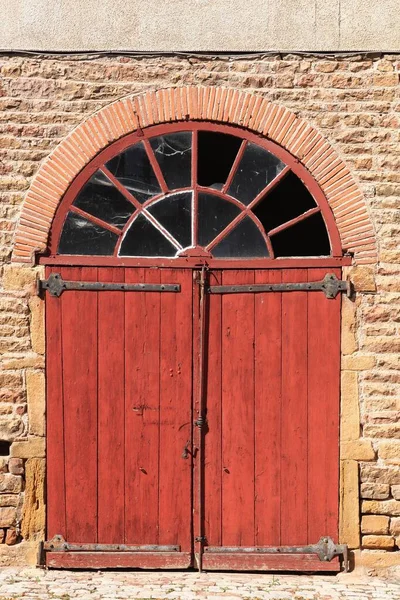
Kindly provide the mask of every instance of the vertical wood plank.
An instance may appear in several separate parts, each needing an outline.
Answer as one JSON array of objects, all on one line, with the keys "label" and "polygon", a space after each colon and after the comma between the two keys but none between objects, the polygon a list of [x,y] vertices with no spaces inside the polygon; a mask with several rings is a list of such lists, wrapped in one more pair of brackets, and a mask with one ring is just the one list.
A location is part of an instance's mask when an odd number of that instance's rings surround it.
[{"label": "vertical wood plank", "polygon": [[[66,497],[67,539],[71,542],[97,542],[97,341],[97,292],[87,291],[68,291],[61,296],[62,308],[63,383],[64,403]],[[64,279],[94,281],[97,277],[97,268],[89,267],[63,269]]]},{"label": "vertical wood plank", "polygon": [[[256,545],[280,545],[280,521],[281,483],[280,476],[281,438],[281,384],[282,380],[281,325],[281,308],[282,294],[278,292],[255,294],[255,517]],[[281,271],[255,271],[255,284],[281,283]]]},{"label": "vertical wood plank", "polygon": [[[228,294],[222,297],[222,481],[222,545],[247,546],[254,546],[254,294]],[[254,271],[224,271],[223,276],[223,284],[254,284]]]},{"label": "vertical wood plank", "polygon": [[[282,446],[281,459],[281,544],[286,545],[302,545],[307,543],[307,499],[308,493],[307,470],[307,318],[308,292],[282,292],[282,416],[281,425]],[[282,282],[307,282],[307,270],[299,269],[295,271],[288,270],[282,272]]]},{"label": "vertical wood plank", "polygon": [[[221,420],[222,412],[222,379],[221,364],[222,360],[221,319],[221,312],[222,296],[218,294],[208,296],[208,311],[206,345],[206,405],[207,425],[205,437],[204,460],[204,480],[205,484],[204,501],[205,533],[208,545],[219,547],[222,543],[222,469],[222,424]],[[222,276],[221,271],[211,271],[209,275],[210,285],[222,285]]]},{"label": "vertical wood plank", "polygon": [[[124,324],[125,320],[124,309],[124,292],[100,291],[98,295],[98,539],[99,543],[115,544],[124,542],[124,423],[125,419],[124,398],[125,385],[124,376]],[[124,282],[124,269],[119,268],[98,268],[98,280],[106,282]]]},{"label": "vertical wood plank", "polygon": [[[334,299],[327,299],[322,292],[313,292],[308,295],[308,543],[314,543],[324,536],[329,536],[338,541],[339,438],[339,392],[340,370],[340,311],[341,301],[340,294]],[[308,269],[308,281],[322,280],[327,273],[327,269]],[[341,277],[340,269],[328,269],[339,278]]]},{"label": "vertical wood plank", "polygon": [[[47,402],[46,406],[47,420],[46,428],[47,432],[47,538],[49,539],[58,533],[66,537],[65,490],[64,422],[63,411],[63,366],[62,343],[62,303],[61,298],[52,297],[49,293],[46,293],[45,301],[46,305],[46,386]],[[60,269],[53,269],[46,267],[46,278],[48,278],[51,272]],[[63,277],[65,272],[61,271]]]},{"label": "vertical wood plank", "polygon": [[191,472],[191,460],[182,458],[182,453],[187,442],[191,440],[192,413],[192,275],[190,270],[162,270],[161,283],[181,283],[181,293],[162,293],[161,307],[160,370],[160,465],[159,492],[159,544],[180,544],[183,551],[191,551],[191,525],[192,513],[191,490],[192,485]]},{"label": "vertical wood plank", "polygon": [[[160,299],[161,294],[157,292],[127,292],[125,301],[126,341],[125,371],[126,375],[126,420],[125,424],[126,440],[125,448],[126,456],[126,476],[125,491],[126,513],[126,543],[157,544],[159,535],[158,510],[159,460],[159,389]],[[126,282],[133,283],[148,282],[159,283],[160,275],[159,270],[126,269]]]}]

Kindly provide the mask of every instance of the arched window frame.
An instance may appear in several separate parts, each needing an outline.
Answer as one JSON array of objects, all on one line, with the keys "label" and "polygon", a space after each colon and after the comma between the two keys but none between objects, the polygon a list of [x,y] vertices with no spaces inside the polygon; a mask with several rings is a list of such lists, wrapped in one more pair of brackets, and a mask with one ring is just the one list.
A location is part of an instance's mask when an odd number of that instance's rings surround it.
[{"label": "arched window frame", "polygon": [[[307,169],[294,156],[277,144],[262,136],[236,126],[218,124],[208,121],[183,121],[153,126],[138,130],[111,144],[97,155],[77,176],[65,194],[54,218],[49,241],[49,251],[47,256],[42,256],[40,262],[44,264],[105,265],[137,266],[156,265],[194,266],[204,261],[215,267],[227,267],[244,268],[255,265],[260,267],[299,266],[308,264],[325,266],[345,264],[349,264],[349,257],[344,257],[338,231],[332,211],[321,189]],[[143,141],[147,145],[149,138],[185,131],[193,131],[192,162],[192,187],[183,189],[193,189],[195,195],[202,191],[210,192],[209,188],[203,188],[195,182],[195,166],[197,162],[197,137],[199,131],[210,131],[233,135],[262,147],[273,154],[288,166],[272,181],[271,188],[275,186],[289,169],[299,177],[312,195],[325,222],[331,246],[331,255],[326,257],[261,258],[241,259],[218,259],[200,255],[169,258],[159,258],[123,257],[115,255],[111,257],[101,256],[61,255],[56,252],[66,216],[80,191],[93,175],[112,158],[136,143]],[[165,187],[159,196],[151,198],[146,204],[152,204],[169,190]],[[228,199],[226,194],[213,189],[212,194]],[[153,168],[157,173],[162,173],[158,164],[154,158]],[[116,187],[122,186],[114,177],[113,181]],[[229,201],[240,204],[232,196]],[[252,202],[246,209],[251,210]],[[131,218],[126,225],[130,224]]]}]

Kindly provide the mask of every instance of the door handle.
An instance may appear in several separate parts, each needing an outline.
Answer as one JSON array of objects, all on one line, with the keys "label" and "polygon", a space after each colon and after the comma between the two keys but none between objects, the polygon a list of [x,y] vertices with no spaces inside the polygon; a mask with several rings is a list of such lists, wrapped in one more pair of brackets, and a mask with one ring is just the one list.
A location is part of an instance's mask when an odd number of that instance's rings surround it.
[{"label": "door handle", "polygon": [[188,440],[183,450],[181,457],[184,459],[188,459],[188,458],[191,453],[190,454],[189,448],[191,444],[191,440]]}]

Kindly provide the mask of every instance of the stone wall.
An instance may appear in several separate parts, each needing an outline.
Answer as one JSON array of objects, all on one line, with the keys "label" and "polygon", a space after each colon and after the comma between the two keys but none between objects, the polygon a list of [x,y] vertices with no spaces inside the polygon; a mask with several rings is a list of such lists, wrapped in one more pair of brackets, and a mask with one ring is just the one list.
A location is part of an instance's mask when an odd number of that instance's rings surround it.
[{"label": "stone wall", "polygon": [[251,59],[146,58],[58,58],[0,57],[0,254],[2,280],[0,294],[1,315],[0,428],[1,451],[0,462],[0,539],[11,545],[18,540],[35,541],[43,537],[44,513],[43,480],[44,476],[45,423],[43,304],[35,295],[35,282],[41,268],[10,264],[14,233],[25,194],[41,163],[65,136],[84,119],[110,102],[132,93],[174,85],[228,86],[256,93],[291,110],[306,120],[325,136],[348,166],[363,191],[377,236],[379,261],[376,265],[347,268],[357,292],[354,300],[343,298],[342,364],[341,487],[341,539],[357,549],[361,540],[367,557],[380,549],[391,550],[390,556],[398,561],[400,543],[400,401],[400,203],[399,56],[370,57],[314,58],[287,55]]}]

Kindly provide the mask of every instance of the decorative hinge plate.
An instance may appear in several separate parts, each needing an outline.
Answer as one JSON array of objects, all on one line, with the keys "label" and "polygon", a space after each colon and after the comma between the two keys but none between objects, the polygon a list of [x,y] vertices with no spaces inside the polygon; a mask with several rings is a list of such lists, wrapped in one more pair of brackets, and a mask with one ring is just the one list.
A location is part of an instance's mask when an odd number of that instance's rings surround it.
[{"label": "decorative hinge plate", "polygon": [[47,290],[51,296],[58,297],[65,291],[71,290],[80,291],[129,291],[138,292],[142,291],[147,292],[180,292],[181,288],[180,284],[164,284],[142,283],[117,283],[74,281],[65,281],[59,273],[51,273],[47,280],[38,280],[38,294],[40,295]]},{"label": "decorative hinge plate", "polygon": [[326,297],[333,300],[339,292],[345,292],[350,298],[352,290],[350,281],[339,280],[334,273],[327,273],[322,281],[310,282],[286,283],[257,284],[245,285],[230,285],[210,286],[206,288],[207,293],[212,294],[254,293],[267,292],[316,291],[323,291]]}]

